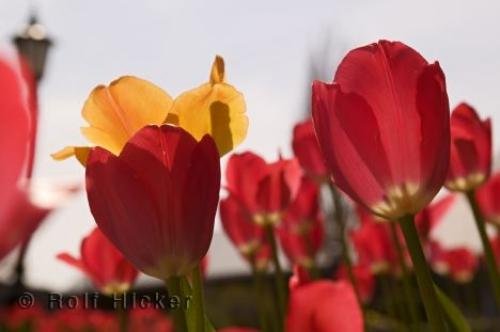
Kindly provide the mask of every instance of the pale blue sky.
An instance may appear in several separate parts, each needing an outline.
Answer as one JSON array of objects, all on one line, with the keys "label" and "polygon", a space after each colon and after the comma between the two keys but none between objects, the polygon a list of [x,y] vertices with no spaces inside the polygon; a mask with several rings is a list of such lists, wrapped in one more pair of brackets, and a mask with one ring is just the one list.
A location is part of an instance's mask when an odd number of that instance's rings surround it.
[{"label": "pale blue sky", "polygon": [[[336,1],[185,1],[146,1],[90,0],[82,1],[41,0],[32,2],[38,9],[40,18],[56,41],[50,60],[47,74],[40,91],[41,110],[40,135],[36,174],[42,176],[62,176],[74,179],[83,179],[83,169],[73,161],[54,163],[48,155],[66,144],[85,143],[78,131],[83,122],[80,116],[81,105],[93,86],[126,74],[132,74],[152,80],[173,95],[206,81],[214,54],[222,54],[226,59],[228,79],[246,95],[250,125],[248,138],[239,150],[253,149],[271,158],[279,148],[288,153],[291,127],[302,116],[308,87],[306,82],[310,53],[323,48],[329,34],[331,49],[327,62],[331,72],[324,79],[331,77],[340,56],[351,48],[384,38],[403,41],[416,48],[429,60],[439,59],[447,78],[451,104],[467,99],[483,114],[492,116],[494,127],[500,126],[500,37],[499,3],[492,1]],[[29,280],[33,285],[66,290],[81,281],[80,275],[54,260],[54,254],[65,249],[76,252],[81,237],[94,225],[83,195],[52,216],[37,234],[30,253]],[[0,40],[5,47],[11,34],[20,28],[27,18],[30,2],[18,0],[0,0]],[[228,271],[238,258],[222,243],[215,251],[212,263],[213,271]],[[219,255],[227,255],[223,261]]]}]

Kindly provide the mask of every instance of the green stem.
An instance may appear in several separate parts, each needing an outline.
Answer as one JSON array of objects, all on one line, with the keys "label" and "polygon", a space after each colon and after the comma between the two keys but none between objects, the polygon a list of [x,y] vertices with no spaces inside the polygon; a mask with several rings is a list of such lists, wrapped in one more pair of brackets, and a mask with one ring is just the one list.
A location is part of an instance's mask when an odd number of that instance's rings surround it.
[{"label": "green stem", "polygon": [[390,231],[392,240],[396,248],[398,258],[402,273],[403,291],[410,315],[411,324],[418,324],[419,320],[417,305],[414,300],[413,288],[412,288],[409,277],[410,275],[408,268],[405,261],[403,247],[398,236],[396,227],[396,223],[390,222]]},{"label": "green stem", "polygon": [[414,223],[414,215],[408,215],[400,218],[400,225],[413,263],[421,298],[425,308],[431,331],[438,332],[446,331],[446,326],[442,316],[442,310],[436,294],[430,270],[427,264],[418,236],[417,230]]},{"label": "green stem", "polygon": [[205,313],[204,300],[203,281],[203,277],[200,264],[198,264],[196,268],[194,268],[191,274],[193,297],[192,302],[193,309],[196,317],[194,327],[194,331],[199,332],[205,332]]},{"label": "green stem", "polygon": [[398,316],[396,313],[396,307],[394,304],[394,300],[392,296],[392,291],[391,286],[387,277],[383,275],[379,276],[379,281],[383,292],[382,296],[385,309],[386,310],[388,315],[392,318],[398,320]]},{"label": "green stem", "polygon": [[[254,265],[252,269],[256,299],[256,305],[259,316],[260,325],[261,331],[266,332],[270,332],[272,329],[269,327],[266,313],[266,309],[265,304],[266,304],[265,293],[263,282],[264,282],[262,272],[258,270]],[[276,320],[277,317],[273,314],[271,314],[272,319]],[[275,326],[279,326],[277,321],[273,323]]]},{"label": "green stem", "polygon": [[[188,332],[186,317],[183,309],[180,307],[178,308],[172,308],[171,312],[176,332]],[[169,297],[177,296],[181,299],[183,298],[183,294],[181,284],[181,277],[173,276],[166,279],[166,284],[168,292]]]},{"label": "green stem", "polygon": [[127,330],[128,319],[126,310],[124,306],[125,306],[125,298],[126,294],[124,292],[122,295],[122,300],[118,306],[117,305],[117,309],[116,313],[119,325],[119,331],[122,332],[126,332]]},{"label": "green stem", "polygon": [[316,263],[316,258],[314,254],[314,252],[312,240],[308,233],[307,234],[302,236],[302,240],[305,242],[306,246],[307,254],[310,260],[310,266],[307,267],[308,272],[312,280],[320,279],[321,275]]},{"label": "green stem", "polygon": [[488,273],[494,292],[496,302],[498,307],[500,307],[500,277],[494,254],[487,234],[483,217],[475,199],[475,194],[474,190],[470,190],[472,191],[466,192],[466,196],[474,216],[475,223],[480,236],[483,247]]},{"label": "green stem", "polygon": [[286,302],[286,285],[282,268],[279,260],[276,239],[274,235],[274,231],[273,226],[269,224],[265,226],[265,231],[268,243],[271,245],[272,253],[272,258],[274,266],[275,272],[275,283],[278,300],[278,317],[280,322],[280,326],[282,326],[284,321],[284,317]]},{"label": "green stem", "polygon": [[350,256],[347,242],[346,237],[346,219],[344,215],[344,210],[342,204],[342,200],[340,195],[337,190],[331,181],[329,183],[329,187],[332,197],[334,208],[334,221],[339,227],[341,250],[342,259],[346,267],[349,280],[353,287],[359,305],[363,308],[363,304],[361,300],[359,289],[357,283],[353,270],[353,266],[352,261]]}]

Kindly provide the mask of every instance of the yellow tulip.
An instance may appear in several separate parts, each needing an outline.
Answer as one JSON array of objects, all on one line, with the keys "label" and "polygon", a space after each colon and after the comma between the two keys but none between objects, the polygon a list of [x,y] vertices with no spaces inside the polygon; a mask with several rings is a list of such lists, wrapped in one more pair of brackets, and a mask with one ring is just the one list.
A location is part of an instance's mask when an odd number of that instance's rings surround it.
[{"label": "yellow tulip", "polygon": [[[218,55],[213,63],[209,82],[195,89],[183,93],[174,101],[167,93],[157,86],[145,80],[131,76],[124,76],[114,81],[108,86],[98,86],[91,93],[84,105],[82,115],[89,126],[82,128],[82,134],[93,144],[106,149],[114,154],[118,155],[128,140],[140,129],[147,125],[159,125],[165,123],[181,126],[199,140],[207,133],[214,138],[221,156],[231,150],[245,138],[248,125],[248,120],[245,114],[245,104],[243,95],[225,81],[224,60]],[[84,166],[86,161],[90,148],[69,146],[53,154],[53,159],[60,160],[75,156]]]}]

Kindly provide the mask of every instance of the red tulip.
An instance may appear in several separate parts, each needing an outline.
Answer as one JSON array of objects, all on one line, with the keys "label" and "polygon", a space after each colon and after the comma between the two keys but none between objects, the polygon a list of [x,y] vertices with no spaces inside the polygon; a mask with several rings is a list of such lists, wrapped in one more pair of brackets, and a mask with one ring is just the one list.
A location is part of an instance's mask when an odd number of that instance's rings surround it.
[{"label": "red tulip", "polygon": [[316,81],[313,85],[313,118],[317,137],[327,165],[338,187],[359,203],[370,209],[373,213],[390,220],[417,213],[431,201],[444,182],[448,168],[450,144],[449,109],[444,76],[438,63],[430,64],[416,51],[399,42],[381,41],[377,43],[355,49],[348,53],[338,68],[332,85]]},{"label": "red tulip", "polygon": [[428,240],[431,232],[439,223],[445,215],[449,210],[455,201],[455,195],[448,195],[441,199],[436,202],[431,204],[426,207],[418,214],[416,216],[415,220],[416,226],[420,236],[425,240]]},{"label": "red tulip", "polygon": [[269,223],[275,225],[281,221],[282,215],[285,210],[291,202],[297,191],[300,184],[301,175],[302,177],[300,166],[296,159],[283,159],[280,157],[277,161],[267,165],[267,171],[263,178],[258,183],[258,187],[256,199],[257,203],[257,213],[254,217],[255,222],[262,225]]},{"label": "red tulip", "polygon": [[220,180],[220,164],[218,151],[212,138],[207,135],[198,142],[184,129],[167,125],[159,126],[147,126],[137,132],[127,143],[118,157],[108,151],[98,147],[92,149],[88,158],[86,171],[87,191],[91,211],[101,230],[135,267],[147,274],[163,279],[173,276],[187,275],[200,261],[207,252],[213,233],[214,220],[219,196]]},{"label": "red tulip", "polygon": [[491,176],[487,182],[476,191],[476,197],[477,201],[482,213],[485,220],[494,224],[500,227],[500,173],[496,173]]},{"label": "red tulip", "polygon": [[300,184],[301,172],[297,159],[283,159],[280,157],[278,161],[271,163],[267,163],[261,158],[251,152],[247,152],[242,154],[235,154],[229,159],[226,172],[227,176],[227,189],[244,207],[250,214],[254,222],[259,224],[272,223],[277,223],[281,220],[281,215],[295,195]]},{"label": "red tulip", "polygon": [[329,179],[329,175],[315,135],[312,119],[308,119],[295,125],[293,132],[293,136],[292,147],[295,155],[306,174],[312,178],[321,181],[326,181]]},{"label": "red tulip", "polygon": [[391,240],[389,224],[377,221],[362,207],[358,207],[357,211],[361,222],[360,227],[352,231],[350,235],[357,254],[359,264],[368,265],[374,274],[390,272],[395,267],[397,256]]},{"label": "red tulip", "polygon": [[477,188],[486,181],[491,172],[492,143],[491,134],[491,122],[489,118],[483,121],[479,117],[475,110],[469,105],[465,103],[460,103],[453,111],[451,117],[451,144],[450,163],[447,177],[445,185],[449,189],[455,191],[468,191]]},{"label": "red tulip", "polygon": [[289,206],[286,211],[283,218],[283,222],[278,230],[281,245],[291,264],[298,264],[309,268],[314,262],[317,251],[321,248],[324,236],[323,223],[323,217],[319,208],[319,188],[310,180],[304,177],[294,200]]},{"label": "red tulip", "polygon": [[[375,278],[370,267],[367,265],[361,264],[357,264],[352,267],[352,269],[357,288],[362,302],[365,303],[369,302],[372,298],[374,294],[375,290]],[[341,280],[348,282],[350,282],[346,265],[341,265],[337,272],[336,277]]]},{"label": "red tulip", "polygon": [[265,240],[265,235],[263,229],[253,221],[252,213],[231,193],[227,198],[220,201],[220,215],[224,231],[243,257],[253,266],[263,268],[267,267],[267,260],[262,261],[262,257],[258,257],[269,250],[263,248],[268,246]]},{"label": "red tulip", "polygon": [[120,294],[129,290],[137,278],[138,272],[103,234],[97,227],[91,233],[82,240],[80,250],[81,258],[76,258],[67,253],[60,253],[57,258],[79,269],[88,276],[95,286],[98,289],[104,294],[110,295],[115,294]]},{"label": "red tulip", "polygon": [[72,186],[49,186],[41,191],[38,184],[27,180],[27,174],[29,151],[29,144],[33,137],[36,118],[31,118],[35,113],[35,107],[34,96],[31,90],[32,84],[32,78],[29,72],[23,67],[10,62],[0,56],[0,147],[3,159],[0,170],[0,260],[19,244],[26,241],[41,222],[51,210],[61,203],[60,198],[65,198],[67,193],[74,191]]},{"label": "red tulip", "polygon": [[430,257],[431,264],[436,272],[443,275],[448,275],[455,281],[459,283],[466,283],[472,280],[479,267],[479,262],[478,258],[470,249],[463,247],[458,247],[450,249],[443,249],[438,243],[434,242],[431,245],[431,259]]},{"label": "red tulip", "polygon": [[363,318],[361,310],[357,302],[356,296],[351,285],[344,281],[335,282],[331,281],[322,280],[296,286],[290,290],[286,327],[286,332],[352,332],[363,331]]},{"label": "red tulip", "polygon": [[173,325],[171,320],[167,318],[165,314],[160,310],[152,308],[137,308],[130,311],[128,325],[128,331],[147,332],[173,332],[174,330]]}]

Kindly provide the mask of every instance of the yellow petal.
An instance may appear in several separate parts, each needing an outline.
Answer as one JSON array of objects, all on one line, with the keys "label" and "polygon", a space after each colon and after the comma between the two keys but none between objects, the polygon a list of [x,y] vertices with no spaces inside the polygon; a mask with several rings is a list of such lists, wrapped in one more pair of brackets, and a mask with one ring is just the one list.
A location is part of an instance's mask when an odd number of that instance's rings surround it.
[{"label": "yellow petal", "polygon": [[224,68],[224,62],[222,58],[217,56],[212,67],[209,82],[189,91],[185,92],[175,99],[173,107],[166,122],[178,125],[188,131],[199,141],[205,134],[209,134],[214,138],[221,156],[230,151],[236,146],[241,143],[246,136],[248,125],[248,119],[245,113],[246,107],[243,95],[232,86],[224,82],[225,73]]},{"label": "yellow petal", "polygon": [[64,160],[73,156],[75,156],[80,163],[81,163],[85,168],[88,157],[90,151],[90,147],[82,147],[68,146],[55,153],[51,154],[51,157],[56,160]]},{"label": "yellow petal", "polygon": [[159,87],[145,80],[130,76],[124,76],[114,81],[108,86],[98,86],[91,93],[84,105],[82,115],[88,123],[89,127],[82,128],[82,132],[89,141],[108,150],[114,154],[118,154],[131,136],[146,125],[163,123],[167,117],[168,112],[173,103],[171,97]]},{"label": "yellow petal", "polygon": [[210,77],[210,82],[211,84],[222,83],[225,81],[225,66],[224,61],[222,57],[218,55],[216,55],[216,57],[213,63],[211,72]]}]

